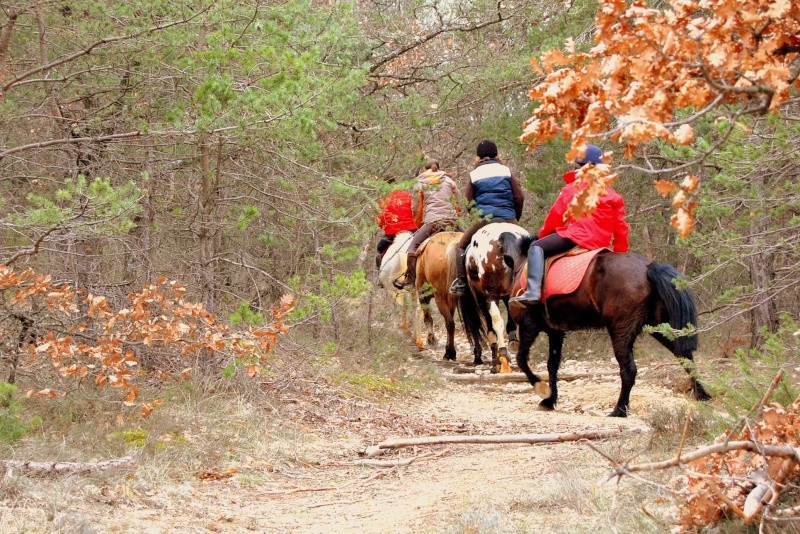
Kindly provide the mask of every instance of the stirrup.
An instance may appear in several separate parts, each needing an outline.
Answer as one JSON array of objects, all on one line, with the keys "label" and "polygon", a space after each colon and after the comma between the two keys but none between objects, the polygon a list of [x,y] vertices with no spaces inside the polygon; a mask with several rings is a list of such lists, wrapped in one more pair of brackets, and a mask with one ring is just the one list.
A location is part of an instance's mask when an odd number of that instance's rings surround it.
[{"label": "stirrup", "polygon": [[533,296],[527,296],[523,294],[516,297],[509,298],[509,303],[516,302],[514,303],[519,303],[526,306],[533,306],[537,305],[541,303],[541,298]]},{"label": "stirrup", "polygon": [[449,289],[449,293],[457,296],[461,296],[465,293],[466,287],[465,282],[458,278],[456,278],[451,285]]},{"label": "stirrup", "polygon": [[396,289],[401,290],[406,289],[414,285],[415,280],[407,273],[405,273],[393,281],[393,285]]}]

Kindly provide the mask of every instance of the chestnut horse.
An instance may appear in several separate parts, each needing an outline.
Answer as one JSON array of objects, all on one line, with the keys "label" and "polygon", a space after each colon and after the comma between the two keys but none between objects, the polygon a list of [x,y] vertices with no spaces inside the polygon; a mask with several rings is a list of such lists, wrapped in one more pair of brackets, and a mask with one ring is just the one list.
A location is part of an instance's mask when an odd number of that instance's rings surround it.
[{"label": "chestnut horse", "polygon": [[[675,355],[685,361],[684,366],[689,374],[694,398],[706,401],[711,397],[694,375],[693,352],[697,346],[697,334],[691,334],[691,328],[697,326],[697,311],[692,293],[678,282],[682,276],[672,265],[652,261],[637,254],[607,252],[598,253],[590,263],[578,288],[573,293],[552,295],[542,304],[530,307],[512,302],[510,311],[520,328],[520,346],[517,356],[517,363],[533,386],[541,384],[542,380],[531,371],[528,360],[530,348],[541,331],[549,335],[549,354],[547,363],[550,393],[539,403],[544,409],[553,410],[558,398],[557,377],[565,332],[580,329],[606,329],[611,338],[614,355],[620,367],[621,389],[616,405],[609,416],[624,417],[628,414],[630,393],[635,381],[637,371],[633,356],[633,344],[645,325],[656,326],[668,323],[672,332],[685,334],[677,337],[657,331],[651,332],[652,336]],[[522,243],[523,257],[530,243],[529,239]]]},{"label": "chestnut horse", "polygon": [[[430,309],[430,301],[434,299],[438,309],[444,319],[447,336],[447,343],[444,356],[445,360],[456,360],[456,351],[454,338],[455,328],[455,314],[458,304],[458,297],[449,294],[449,288],[456,275],[457,257],[457,244],[463,232],[444,232],[435,233],[419,247],[418,254],[416,276],[416,288],[420,307],[415,316],[415,329],[417,346],[422,348],[422,342],[419,336],[418,319],[421,314],[428,329],[427,341],[429,346],[434,345],[436,341]],[[467,336],[472,344],[475,364],[481,364],[481,346],[468,333]]]},{"label": "chestnut horse", "polygon": [[[485,226],[476,232],[466,251],[465,257],[469,290],[461,299],[459,305],[465,328],[473,339],[480,340],[487,338],[492,350],[492,372],[510,373],[507,344],[517,340],[517,326],[508,307],[508,302],[515,284],[514,265],[520,265],[523,260],[520,250],[520,242],[526,239],[530,242],[530,235],[527,230],[517,225],[509,223],[493,223]],[[501,301],[505,303],[506,308],[509,312],[505,321],[498,306]]]}]

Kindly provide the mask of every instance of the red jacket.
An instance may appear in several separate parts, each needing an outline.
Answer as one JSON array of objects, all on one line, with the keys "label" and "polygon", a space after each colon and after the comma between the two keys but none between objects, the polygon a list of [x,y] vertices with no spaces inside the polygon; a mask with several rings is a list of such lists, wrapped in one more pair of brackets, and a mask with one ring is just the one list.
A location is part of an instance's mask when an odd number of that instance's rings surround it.
[{"label": "red jacket", "polygon": [[379,202],[379,207],[382,211],[377,217],[377,225],[382,228],[386,235],[395,235],[404,231],[416,231],[418,228],[414,220],[411,207],[412,199],[410,191],[402,190],[398,190],[391,193]]},{"label": "red jacket", "polygon": [[625,206],[623,198],[611,188],[607,188],[606,194],[601,197],[594,212],[590,215],[575,219],[570,217],[565,221],[563,217],[582,184],[574,185],[576,171],[571,171],[564,174],[563,178],[566,183],[550,210],[539,233],[539,239],[555,232],[560,236],[571,240],[580,246],[590,250],[606,247],[612,248],[616,252],[626,252],[629,248],[628,234],[629,228],[625,220]]}]

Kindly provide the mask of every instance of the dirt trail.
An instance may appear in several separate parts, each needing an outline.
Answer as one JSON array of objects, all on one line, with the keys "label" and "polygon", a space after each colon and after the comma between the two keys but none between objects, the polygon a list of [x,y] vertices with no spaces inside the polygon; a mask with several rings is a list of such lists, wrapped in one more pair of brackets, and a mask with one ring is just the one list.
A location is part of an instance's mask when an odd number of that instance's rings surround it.
[{"label": "dirt trail", "polygon": [[[560,383],[561,402],[555,413],[537,410],[538,399],[527,384],[488,386],[448,383],[425,398],[411,399],[402,406],[376,408],[357,404],[333,409],[321,426],[310,420],[298,464],[262,465],[257,458],[242,462],[238,476],[220,481],[196,481],[175,487],[165,486],[131,501],[129,506],[118,506],[105,523],[107,531],[166,532],[223,532],[352,533],[421,532],[546,532],[583,531],[575,517],[582,512],[555,504],[570,484],[593,483],[608,471],[607,462],[583,443],[531,445],[441,445],[389,451],[383,459],[419,458],[407,467],[376,468],[353,465],[364,447],[388,438],[413,435],[462,434],[554,433],[600,429],[639,429],[646,426],[641,418],[657,406],[684,403],[687,398],[664,387],[663,369],[641,368],[632,397],[632,416],[626,419],[606,418],[618,395],[619,379],[613,375]],[[617,371],[608,359],[599,367],[597,363],[565,362],[564,372]],[[635,435],[601,442],[600,447],[612,452]],[[439,362],[440,350],[424,352],[424,357]],[[96,517],[97,509],[82,511]],[[467,348],[462,346],[459,354],[468,354]],[[684,372],[676,366],[674,377]]]}]

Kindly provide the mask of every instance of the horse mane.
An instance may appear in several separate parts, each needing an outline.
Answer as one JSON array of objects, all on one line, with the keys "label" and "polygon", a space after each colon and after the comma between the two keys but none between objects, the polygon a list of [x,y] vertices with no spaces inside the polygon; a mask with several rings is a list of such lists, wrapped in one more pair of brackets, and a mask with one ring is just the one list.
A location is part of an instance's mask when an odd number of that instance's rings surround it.
[{"label": "horse mane", "polygon": [[530,236],[522,236],[509,232],[505,232],[500,235],[499,242],[503,250],[504,261],[512,270],[515,274],[520,266],[524,264],[527,260],[527,256],[528,250],[534,238]]},{"label": "horse mane", "polygon": [[[655,289],[666,307],[670,325],[673,329],[680,330],[691,324],[697,329],[698,319],[696,306],[692,292],[688,289],[677,289],[673,280],[683,278],[681,274],[671,265],[665,263],[653,262],[647,267],[647,277]],[[679,336],[674,340],[675,348],[682,354],[690,353],[698,348],[698,334]]]}]

